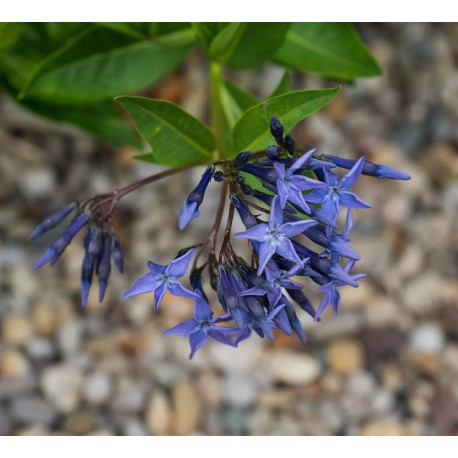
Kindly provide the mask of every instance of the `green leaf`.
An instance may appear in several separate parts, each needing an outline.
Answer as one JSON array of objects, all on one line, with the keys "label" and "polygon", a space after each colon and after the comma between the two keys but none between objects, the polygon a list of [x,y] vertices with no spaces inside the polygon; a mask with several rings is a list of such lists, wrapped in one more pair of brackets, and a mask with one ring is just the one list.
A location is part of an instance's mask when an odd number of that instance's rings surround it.
[{"label": "green leaf", "polygon": [[132,117],[139,132],[152,148],[152,160],[156,163],[175,167],[195,163],[211,156],[216,147],[216,141],[214,135],[207,126],[175,104],[162,100],[150,99],[142,97],[122,96],[116,98]]},{"label": "green leaf", "polygon": [[242,151],[247,150],[254,151],[261,150],[267,147],[272,141],[270,133],[270,120],[273,115],[277,116],[284,126],[286,132],[290,131],[297,123],[329,103],[338,94],[340,87],[329,89],[296,91],[281,95],[264,101],[245,112],[242,117],[236,124],[234,128],[234,135],[235,147],[237,151]]},{"label": "green leaf", "polygon": [[178,47],[188,46],[194,44],[196,40],[195,32],[190,23],[177,23],[171,22],[165,23],[161,22],[159,23],[151,23],[149,30],[150,35],[155,42],[163,46]]},{"label": "green leaf", "polygon": [[21,34],[22,27],[22,23],[16,23],[0,22],[0,49],[4,49],[9,47],[13,45],[19,38]]},{"label": "green leaf", "polygon": [[290,23],[230,23],[216,35],[212,41],[208,52],[216,59],[227,66],[236,69],[249,69],[256,68],[262,65],[272,58],[285,39]]},{"label": "green leaf", "polygon": [[41,103],[25,101],[21,104],[26,108],[54,121],[73,124],[78,126],[102,141],[109,144],[121,146],[131,145],[137,148],[141,147],[142,143],[139,137],[133,133],[131,129],[116,108],[112,100],[94,103],[90,106],[72,108],[58,107]]},{"label": "green leaf", "polygon": [[64,105],[68,104],[81,105],[112,97],[120,93],[140,90],[152,84],[179,64],[185,58],[187,48],[165,48],[147,40],[142,41],[118,31],[93,26],[88,28],[50,56],[35,69],[21,92],[20,97],[37,98]]},{"label": "green leaf", "polygon": [[259,103],[258,99],[248,91],[230,82],[225,82],[222,87],[221,96],[224,113],[228,120],[231,127],[231,129],[246,110]]},{"label": "green leaf", "polygon": [[381,74],[381,69],[355,31],[352,25],[344,23],[293,23],[283,44],[275,55],[276,61],[290,68],[304,72],[313,72],[327,77],[348,80],[360,77],[377,76]]},{"label": "green leaf", "polygon": [[282,78],[275,89],[269,97],[270,98],[272,98],[276,96],[281,95],[289,91],[290,89],[290,75],[288,70],[286,70],[283,75]]},{"label": "green leaf", "polygon": [[193,22],[191,24],[195,34],[200,43],[205,51],[208,51],[211,43],[216,36],[222,29],[228,25],[228,23],[208,22],[203,23],[201,22]]},{"label": "green leaf", "polygon": [[149,23],[133,22],[95,22],[96,25],[110,29],[114,31],[120,32],[135,38],[140,39],[144,39],[149,37],[148,33]]}]

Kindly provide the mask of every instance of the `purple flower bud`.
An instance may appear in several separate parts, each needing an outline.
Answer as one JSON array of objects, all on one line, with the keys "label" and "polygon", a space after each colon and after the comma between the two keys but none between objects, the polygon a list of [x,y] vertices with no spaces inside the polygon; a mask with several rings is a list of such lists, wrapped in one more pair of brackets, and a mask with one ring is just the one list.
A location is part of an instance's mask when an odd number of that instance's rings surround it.
[{"label": "purple flower bud", "polygon": [[96,228],[94,229],[88,228],[86,233],[85,242],[85,254],[82,265],[81,282],[81,296],[82,306],[86,307],[90,288],[92,283],[92,278],[99,254],[102,247],[100,230]]},{"label": "purple flower bud", "polygon": [[225,176],[224,177],[224,172],[220,171],[216,171],[213,176],[213,179],[217,182],[221,182],[223,181]]},{"label": "purple flower bud", "polygon": [[123,256],[122,252],[119,238],[117,234],[113,234],[112,238],[112,242],[113,258],[114,262],[117,267],[119,272],[123,275]]},{"label": "purple flower bud", "polygon": [[[411,176],[405,173],[385,165],[379,164],[374,163],[366,160],[362,168],[362,174],[372,176],[379,178],[391,179],[406,180],[410,180]],[[332,155],[324,155],[324,158],[333,162],[339,167],[346,169],[350,169],[354,166],[357,161],[355,160],[347,159]]]},{"label": "purple flower bud", "polygon": [[244,151],[237,155],[235,159],[234,160],[233,164],[235,168],[238,168],[244,164],[248,162],[252,153],[251,151]]},{"label": "purple flower bud", "polygon": [[180,212],[178,224],[180,229],[183,230],[191,220],[199,216],[199,211],[198,209],[202,202],[207,187],[212,177],[215,170],[214,166],[209,166],[204,173],[200,181],[194,190],[190,194],[185,202],[184,202]]},{"label": "purple flower bud", "polygon": [[266,182],[272,185],[276,185],[277,177],[275,170],[272,168],[262,167],[258,166],[248,163],[240,167],[239,170],[250,174],[255,176],[261,180]]},{"label": "purple flower bud", "polygon": [[272,135],[278,142],[282,142],[283,138],[284,131],[284,127],[283,126],[277,117],[275,115],[271,117],[270,126],[270,131]]},{"label": "purple flower bud", "polygon": [[53,228],[63,221],[77,206],[77,202],[73,202],[63,209],[53,214],[47,218],[35,228],[33,232],[29,235],[29,241],[34,239],[45,232]]},{"label": "purple flower bud", "polygon": [[246,205],[242,201],[237,195],[231,194],[230,198],[239,214],[240,218],[241,218],[242,222],[245,226],[248,229],[258,224],[258,221],[255,216],[251,213]]},{"label": "purple flower bud", "polygon": [[48,262],[54,264],[74,237],[87,222],[89,218],[89,213],[84,212],[75,217],[63,233],[63,234],[58,237],[45,252],[37,262],[34,267],[35,270],[39,269]]},{"label": "purple flower bud", "polygon": [[101,253],[97,267],[97,272],[99,279],[98,281],[99,285],[99,302],[102,302],[104,297],[107,285],[109,274],[110,276],[111,266],[110,260],[111,254],[111,241],[110,236],[106,235],[103,240],[103,244]]},{"label": "purple flower bud", "polygon": [[293,138],[292,138],[290,134],[288,134],[285,136],[284,143],[283,141],[284,146],[290,155],[293,155],[295,151],[295,142]]},{"label": "purple flower bud", "polygon": [[279,149],[278,147],[274,145],[271,145],[267,147],[266,152],[268,158],[272,160],[276,160],[279,157],[280,153]]}]

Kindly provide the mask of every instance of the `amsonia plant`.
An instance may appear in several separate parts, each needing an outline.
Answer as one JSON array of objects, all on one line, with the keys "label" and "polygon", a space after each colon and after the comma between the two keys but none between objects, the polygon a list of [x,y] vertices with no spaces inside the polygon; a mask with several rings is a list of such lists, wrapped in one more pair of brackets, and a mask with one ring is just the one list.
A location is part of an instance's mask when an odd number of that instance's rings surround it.
[{"label": "amsonia plant", "polygon": [[[191,246],[177,247],[176,257],[164,266],[148,260],[146,272],[123,296],[153,293],[155,310],[159,307],[166,292],[194,300],[194,316],[164,332],[190,337],[191,357],[209,338],[233,347],[254,333],[273,340],[275,328],[289,335],[294,332],[304,344],[307,340],[297,315],[300,308],[317,322],[328,307],[339,313],[340,287],[356,287],[364,275],[351,272],[360,257],[349,244],[354,209],[371,207],[351,190],[361,175],[390,179],[409,180],[409,175],[383,165],[371,163],[363,157],[351,160],[300,147],[291,135],[292,127],[333,100],[340,88],[290,91],[289,71],[310,72],[345,82],[381,74],[379,67],[350,24],[310,23],[173,23],[3,24],[0,29],[0,85],[27,108],[55,120],[76,124],[108,143],[138,145],[142,144],[122,118],[111,98],[128,112],[151,151],[136,158],[170,167],[165,171],[107,193],[77,200],[40,223],[29,238],[35,238],[69,218],[68,226],[36,262],[35,268],[55,263],[76,234],[85,229],[81,282],[81,303],[86,307],[93,278],[97,275],[101,302],[106,290],[112,262],[123,272],[123,254],[111,219],[121,198],[143,186],[195,167],[202,167],[202,177],[180,207],[177,225],[184,231],[198,216],[209,182],[219,182],[220,198],[214,221],[205,237]],[[122,94],[141,91],[178,66],[195,45],[208,56],[211,109],[211,127],[169,101]],[[271,62],[285,67],[285,74],[272,94],[263,101],[226,79],[224,69],[249,70]],[[316,308],[310,303],[300,277],[309,277],[323,296]],[[248,240],[253,254],[246,260],[232,246],[233,237]],[[237,214],[247,230],[232,234],[232,223]],[[209,287],[216,291],[219,305],[208,302]],[[346,225],[339,227],[339,215],[343,208],[346,212]],[[180,281],[189,272],[189,287]]]}]

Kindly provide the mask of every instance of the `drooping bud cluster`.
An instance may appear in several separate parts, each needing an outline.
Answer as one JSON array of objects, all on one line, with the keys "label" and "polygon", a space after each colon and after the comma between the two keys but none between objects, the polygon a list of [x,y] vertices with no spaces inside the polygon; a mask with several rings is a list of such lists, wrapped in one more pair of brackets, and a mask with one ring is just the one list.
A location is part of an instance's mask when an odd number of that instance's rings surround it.
[{"label": "drooping bud cluster", "polygon": [[30,236],[31,240],[57,226],[65,220],[72,213],[76,213],[69,224],[47,249],[36,263],[33,269],[38,269],[49,263],[53,266],[66,248],[81,229],[86,226],[86,231],[84,243],[85,253],[82,264],[81,281],[81,300],[83,307],[86,307],[90,288],[94,274],[98,275],[99,291],[99,302],[103,301],[111,269],[111,261],[112,257],[120,273],[123,273],[123,257],[119,239],[112,228],[111,220],[104,217],[98,205],[100,199],[92,198],[82,202],[74,202],[62,210],[52,215],[37,226]]},{"label": "drooping bud cluster", "polygon": [[[290,134],[284,135],[285,130],[279,119],[273,115],[270,124],[270,131],[276,143],[259,152],[242,152],[233,160],[218,161],[208,166],[199,183],[183,204],[179,218],[179,226],[182,230],[191,220],[199,215],[199,208],[211,179],[222,184],[221,202],[213,225],[207,237],[196,245],[180,252],[176,259],[167,266],[147,262],[151,271],[136,282],[124,296],[155,292],[155,310],[159,305],[165,292],[194,299],[194,318],[179,324],[164,333],[189,336],[191,350],[190,359],[209,337],[223,344],[234,346],[251,336],[253,331],[261,337],[274,338],[273,330],[278,329],[289,335],[294,332],[304,344],[306,340],[294,302],[317,322],[330,305],[335,313],[339,312],[340,288],[346,285],[356,288],[365,274],[350,272],[360,257],[349,244],[354,208],[370,208],[369,204],[350,191],[362,173],[380,178],[409,179],[407,174],[385,166],[371,163],[362,158],[354,161],[326,155],[318,157],[315,149],[307,152],[298,151]],[[252,252],[250,263],[235,253],[231,243],[231,228],[235,210],[247,230],[233,235],[250,241]],[[317,284],[317,289],[323,294],[316,310],[307,297],[303,284],[297,281],[301,277],[307,277]],[[203,287],[206,269],[210,280],[209,285],[216,291],[221,315],[214,317],[219,306],[210,306]],[[228,221],[218,256],[216,256],[216,241],[226,201],[229,203]],[[176,280],[185,275],[193,256],[194,260],[190,274],[190,282],[194,292],[184,287]],[[343,207],[347,212],[345,229],[338,229],[338,216]],[[333,170],[339,167],[350,170],[341,177]],[[310,242],[323,248],[320,253],[310,248]]]}]

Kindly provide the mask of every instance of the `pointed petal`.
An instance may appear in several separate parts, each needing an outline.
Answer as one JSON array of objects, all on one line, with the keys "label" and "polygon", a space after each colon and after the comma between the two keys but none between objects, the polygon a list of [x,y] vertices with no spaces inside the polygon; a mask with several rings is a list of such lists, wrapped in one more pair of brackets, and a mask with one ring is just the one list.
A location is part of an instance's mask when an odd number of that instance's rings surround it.
[{"label": "pointed petal", "polygon": [[281,309],[273,319],[275,323],[286,335],[290,336],[292,333],[292,329],[285,309]]},{"label": "pointed petal", "polygon": [[302,191],[313,189],[325,189],[329,186],[325,183],[308,177],[304,175],[295,175],[290,178],[291,185]]},{"label": "pointed petal", "polygon": [[200,297],[195,293],[184,287],[181,283],[177,281],[169,280],[168,284],[168,288],[171,293],[176,296],[185,297],[196,300]]},{"label": "pointed petal", "polygon": [[162,284],[155,290],[154,295],[154,310],[157,310],[167,290],[167,286],[164,284]]},{"label": "pointed petal", "polygon": [[200,322],[206,321],[211,319],[213,315],[213,311],[207,301],[203,298],[201,293],[199,290],[195,290],[195,292],[199,297],[195,299],[194,306],[194,316],[197,321]]},{"label": "pointed petal", "polygon": [[[338,202],[332,197],[334,196],[330,196],[330,197],[323,202],[322,201],[322,206],[321,213],[325,215],[329,220],[335,222],[339,213],[339,209]],[[331,230],[330,232],[332,233],[332,228],[330,228]]]},{"label": "pointed petal", "polygon": [[347,242],[351,241],[350,240],[350,236],[349,235],[350,231],[353,226],[353,210],[349,207],[347,211],[346,223],[346,227],[345,231],[341,234],[341,237]]},{"label": "pointed petal", "polygon": [[283,222],[283,211],[280,200],[279,196],[277,196],[273,199],[269,218],[269,223],[268,225],[271,230],[276,228],[282,224]]},{"label": "pointed petal", "polygon": [[259,287],[253,287],[249,289],[241,292],[240,291],[240,296],[262,296],[268,293],[267,292],[267,291]]},{"label": "pointed petal", "polygon": [[198,330],[197,332],[192,333],[189,337],[191,349],[191,353],[190,354],[189,359],[192,359],[196,351],[200,348],[206,343],[208,339],[207,334],[208,333],[202,330]]},{"label": "pointed petal", "polygon": [[288,238],[290,238],[303,232],[310,227],[315,225],[318,223],[314,220],[302,220],[283,224],[279,229],[280,232]]},{"label": "pointed petal", "polygon": [[335,314],[338,315],[339,313],[340,293],[337,287],[333,287],[335,288],[331,288],[330,295],[330,301]]},{"label": "pointed petal", "polygon": [[234,237],[241,238],[245,238],[262,242],[266,239],[268,231],[268,227],[266,223],[261,223],[257,225],[247,230],[248,231],[241,232],[234,234]]},{"label": "pointed petal", "polygon": [[355,194],[351,192],[345,191],[339,193],[339,201],[340,205],[349,208],[371,208],[371,205],[361,199]]},{"label": "pointed petal", "polygon": [[208,336],[217,341],[223,344],[225,344],[231,346],[236,346],[235,340],[233,338],[226,334],[221,332],[216,328],[218,327],[213,327],[208,330]]},{"label": "pointed petal", "polygon": [[304,165],[316,151],[316,148],[315,148],[305,153],[299,158],[295,161],[293,165],[289,168],[288,173],[288,174],[292,174],[293,173]]},{"label": "pointed petal", "polygon": [[276,245],[275,250],[279,255],[284,257],[284,258],[296,263],[297,264],[302,266],[303,264],[301,260],[294,249],[294,248],[290,240],[286,239],[284,239],[280,243]]},{"label": "pointed petal", "polygon": [[288,188],[284,182],[279,180],[277,180],[277,187],[278,195],[280,199],[280,204],[282,209],[284,209],[285,208],[289,193]]},{"label": "pointed petal", "polygon": [[188,320],[180,323],[173,327],[163,332],[165,334],[171,334],[183,336],[186,336],[196,331],[196,330],[200,329],[200,325],[196,320],[192,319],[193,320]]},{"label": "pointed petal", "polygon": [[123,298],[126,298],[138,294],[143,294],[155,291],[162,283],[160,279],[155,275],[151,273],[147,273],[147,274],[138,279],[130,289],[124,293]]},{"label": "pointed petal", "polygon": [[302,209],[302,211],[308,214],[310,213],[310,209],[304,198],[304,196],[301,191],[299,191],[293,188],[291,188],[288,195],[288,200]]},{"label": "pointed petal", "polygon": [[158,275],[160,275],[164,273],[167,267],[166,265],[162,265],[155,263],[151,261],[147,261],[147,266],[153,274]]},{"label": "pointed petal", "polygon": [[365,161],[365,157],[361,157],[341,180],[339,185],[340,189],[345,189],[345,190],[350,188],[354,185],[361,174]]},{"label": "pointed petal", "polygon": [[330,187],[332,187],[336,185],[338,181],[338,175],[331,170],[327,168],[323,168],[323,173],[325,181],[329,186]]},{"label": "pointed petal", "polygon": [[282,163],[274,162],[274,168],[277,176],[279,180],[276,180],[283,182],[285,178],[285,165]]},{"label": "pointed petal", "polygon": [[190,262],[196,250],[192,249],[187,252],[181,256],[175,259],[167,266],[166,271],[170,276],[175,278],[179,278],[185,274],[188,268]]},{"label": "pointed petal", "polygon": [[201,214],[197,208],[198,206],[197,202],[190,203],[186,200],[181,207],[178,222],[179,229],[182,230],[187,226],[192,219],[196,218]]},{"label": "pointed petal", "polygon": [[268,262],[274,254],[276,250],[274,245],[269,241],[267,241],[260,244],[259,253],[259,266],[257,274],[258,276],[261,275]]}]

